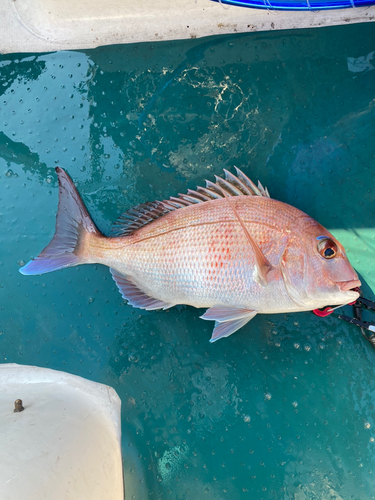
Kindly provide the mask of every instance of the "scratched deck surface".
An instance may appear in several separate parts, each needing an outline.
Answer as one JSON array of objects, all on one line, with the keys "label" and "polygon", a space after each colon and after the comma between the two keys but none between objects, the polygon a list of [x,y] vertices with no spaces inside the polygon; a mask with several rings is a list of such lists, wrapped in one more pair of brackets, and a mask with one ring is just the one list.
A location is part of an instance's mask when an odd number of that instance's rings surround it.
[{"label": "scratched deck surface", "polygon": [[144,312],[125,305],[106,267],[91,265],[33,277],[20,276],[17,268],[44,248],[53,234],[58,192],[53,166],[60,165],[69,171],[99,228],[106,233],[119,214],[137,203],[176,195],[235,165],[268,187],[273,197],[290,203],[314,216],[345,243],[351,261],[367,283],[363,288],[370,299],[375,285],[375,112],[375,24],[312,30],[258,33],[170,43],[132,45],[38,55],[0,55],[0,360],[62,370],[113,386],[121,397],[124,467],[127,499],[217,500],[222,499],[375,499],[375,378],[375,350],[362,338],[359,330],[332,317],[320,320],[311,313],[258,316],[232,337],[209,345],[212,325],[197,318],[203,312],[182,305],[167,311]]}]

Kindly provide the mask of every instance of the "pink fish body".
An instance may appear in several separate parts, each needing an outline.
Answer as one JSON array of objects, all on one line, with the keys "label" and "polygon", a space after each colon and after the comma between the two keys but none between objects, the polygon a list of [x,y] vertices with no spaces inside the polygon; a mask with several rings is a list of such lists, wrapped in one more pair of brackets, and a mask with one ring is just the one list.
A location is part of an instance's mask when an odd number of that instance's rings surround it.
[{"label": "pink fish body", "polygon": [[150,310],[168,308],[178,304],[185,304],[200,308],[209,308],[201,318],[216,321],[211,341],[227,336],[239,329],[258,313],[275,313],[305,311],[332,305],[340,305],[355,301],[359,294],[353,288],[360,286],[358,277],[347,259],[344,248],[329,232],[308,215],[289,205],[272,199],[261,185],[257,187],[237,168],[238,178],[226,171],[226,180],[218,178],[216,184],[207,181],[207,186],[166,201],[143,204],[128,211],[115,223],[112,238],[102,235],[92,221],[72,181],[62,169],[57,167],[60,194],[55,236],[38,257],[19,270],[24,274],[38,274],[85,263],[100,263],[108,266],[123,296],[132,306]]}]

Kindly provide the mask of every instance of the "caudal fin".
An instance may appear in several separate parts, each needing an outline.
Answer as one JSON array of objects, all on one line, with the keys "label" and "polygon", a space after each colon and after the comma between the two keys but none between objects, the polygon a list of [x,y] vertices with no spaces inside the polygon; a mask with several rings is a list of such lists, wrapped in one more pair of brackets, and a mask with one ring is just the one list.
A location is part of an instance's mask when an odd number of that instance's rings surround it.
[{"label": "caudal fin", "polygon": [[86,247],[87,237],[96,235],[102,236],[92,220],[77,190],[72,181],[65,171],[61,167],[56,167],[56,172],[58,176],[59,186],[59,200],[54,237],[45,249],[34,259],[20,269],[20,272],[25,275],[30,275],[43,274],[63,268],[70,267],[87,262],[87,255]]}]

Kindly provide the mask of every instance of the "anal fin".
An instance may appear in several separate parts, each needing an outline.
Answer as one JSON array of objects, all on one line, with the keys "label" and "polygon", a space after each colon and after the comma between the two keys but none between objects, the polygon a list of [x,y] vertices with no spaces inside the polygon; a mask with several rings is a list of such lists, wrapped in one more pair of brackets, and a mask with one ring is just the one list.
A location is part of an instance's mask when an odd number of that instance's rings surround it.
[{"label": "anal fin", "polygon": [[114,280],[116,283],[123,298],[127,300],[129,304],[134,307],[143,309],[147,310],[166,309],[174,305],[154,298],[141,291],[137,285],[129,278],[122,275],[112,268],[110,268],[110,271]]},{"label": "anal fin", "polygon": [[230,307],[228,306],[213,306],[207,310],[205,314],[201,316],[202,319],[215,321],[215,325],[210,342],[214,342],[220,338],[227,337],[242,327],[256,315],[258,311],[247,309]]}]

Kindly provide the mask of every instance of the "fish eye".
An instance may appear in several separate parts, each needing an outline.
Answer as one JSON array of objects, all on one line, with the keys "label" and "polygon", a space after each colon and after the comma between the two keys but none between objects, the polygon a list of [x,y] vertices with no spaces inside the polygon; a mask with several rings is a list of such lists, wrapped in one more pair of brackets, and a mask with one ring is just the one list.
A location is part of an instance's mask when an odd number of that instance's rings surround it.
[{"label": "fish eye", "polygon": [[338,249],[336,243],[333,241],[327,238],[320,241],[317,248],[319,253],[322,257],[326,259],[330,259],[334,258],[337,254]]}]

